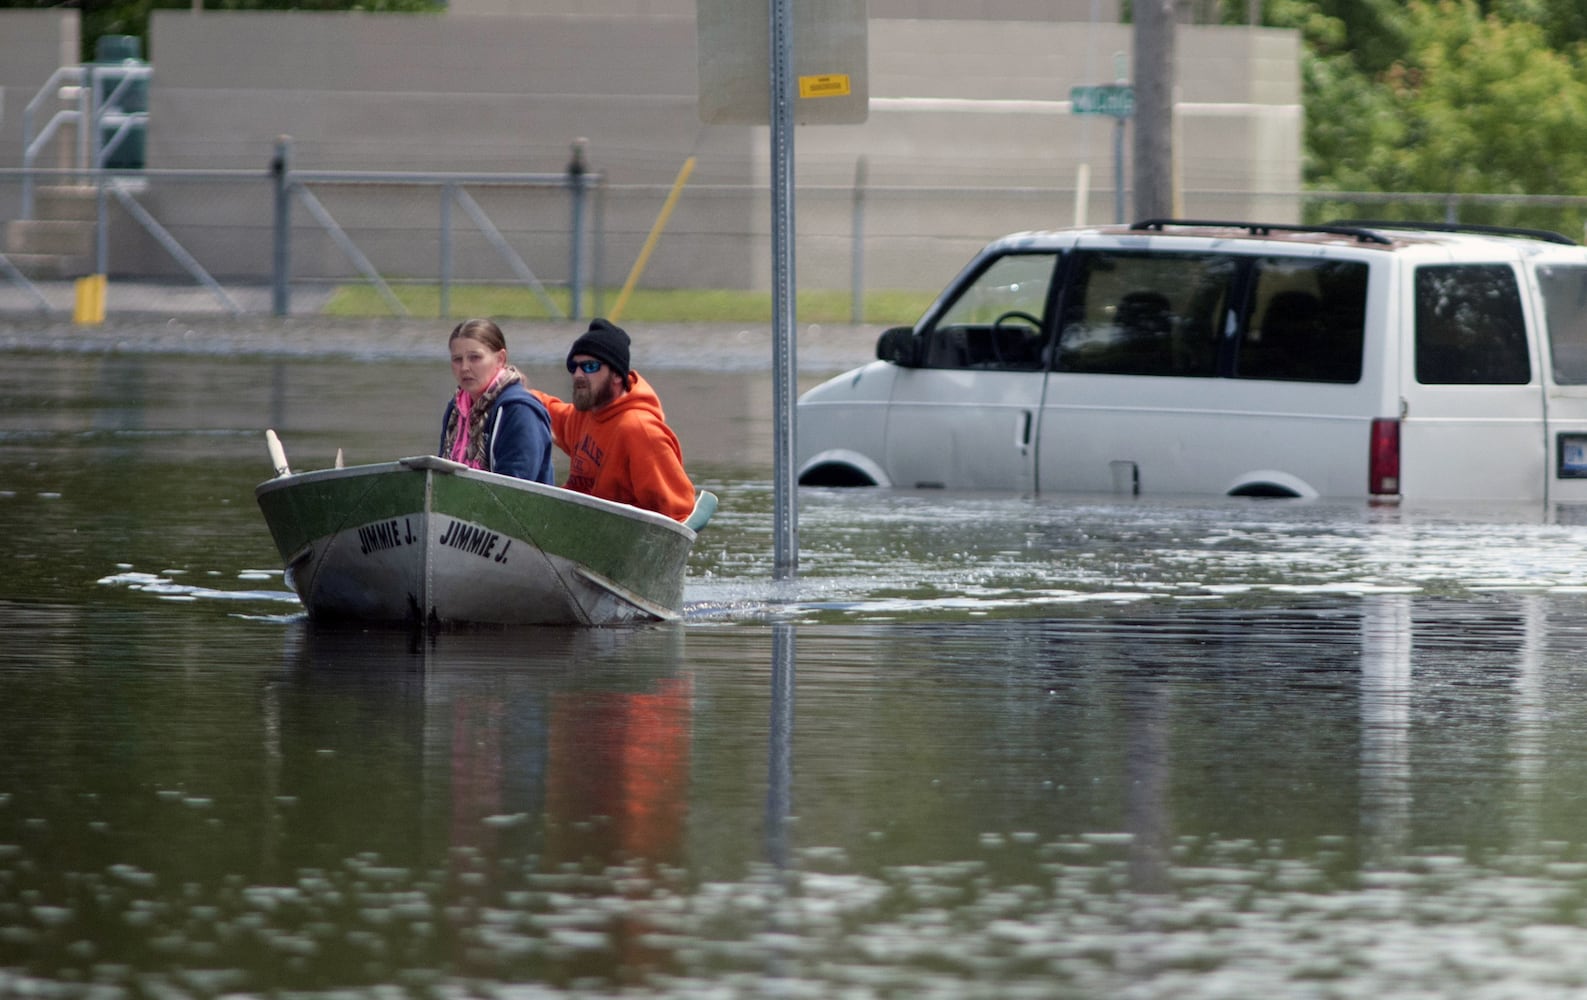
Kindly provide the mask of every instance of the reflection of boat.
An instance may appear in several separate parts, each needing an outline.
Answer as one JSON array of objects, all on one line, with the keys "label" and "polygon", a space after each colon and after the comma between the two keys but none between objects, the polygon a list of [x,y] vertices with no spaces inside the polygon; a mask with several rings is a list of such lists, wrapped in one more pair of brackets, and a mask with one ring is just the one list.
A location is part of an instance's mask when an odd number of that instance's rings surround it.
[{"label": "reflection of boat", "polygon": [[[477,470],[434,456],[418,456],[387,463],[300,473],[287,472],[283,456],[277,460],[278,476],[257,486],[256,497],[286,567],[288,580],[312,618],[389,622],[600,625],[674,618],[679,614],[687,559],[698,529],[708,521],[717,501],[703,491],[693,516],[683,525],[663,515],[557,488]],[[272,456],[281,454],[272,437]]]},{"label": "reflection of boat", "polygon": [[[327,829],[378,854],[383,864],[410,870],[427,883],[432,871],[488,872],[494,886],[520,872],[556,872],[588,862],[594,872],[622,865],[625,876],[605,888],[592,879],[591,894],[624,892],[636,884],[639,864],[655,879],[684,863],[689,810],[694,682],[685,648],[688,630],[678,627],[579,629],[546,627],[415,630],[304,620],[286,626],[280,671],[263,684],[267,768],[264,783],[270,854],[285,875],[324,864]],[[657,932],[637,915],[614,914],[605,927],[625,963],[660,962],[646,943]],[[473,901],[477,891],[465,882],[451,882],[449,904]]]}]

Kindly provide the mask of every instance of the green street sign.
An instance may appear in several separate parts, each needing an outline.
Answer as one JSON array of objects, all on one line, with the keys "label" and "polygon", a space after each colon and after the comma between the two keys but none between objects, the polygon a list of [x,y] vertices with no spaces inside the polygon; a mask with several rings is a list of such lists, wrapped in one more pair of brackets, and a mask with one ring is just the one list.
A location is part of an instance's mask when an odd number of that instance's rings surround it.
[{"label": "green street sign", "polygon": [[1074,114],[1100,114],[1122,119],[1132,117],[1134,110],[1134,95],[1132,86],[1125,84],[1085,86],[1071,88],[1070,95]]}]

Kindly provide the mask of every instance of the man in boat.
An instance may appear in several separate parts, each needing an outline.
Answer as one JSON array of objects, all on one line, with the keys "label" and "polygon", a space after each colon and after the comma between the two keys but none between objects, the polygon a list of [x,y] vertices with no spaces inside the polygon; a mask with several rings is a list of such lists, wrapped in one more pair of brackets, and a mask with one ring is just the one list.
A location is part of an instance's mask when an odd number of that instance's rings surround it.
[{"label": "man in boat", "polygon": [[624,330],[604,318],[596,318],[570,348],[566,362],[573,383],[571,404],[539,390],[530,390],[548,409],[555,443],[569,458],[568,489],[662,513],[679,521],[687,520],[695,505],[695,490],[683,467],[680,443],[666,422],[660,401],[650,384],[630,368],[630,338]]}]

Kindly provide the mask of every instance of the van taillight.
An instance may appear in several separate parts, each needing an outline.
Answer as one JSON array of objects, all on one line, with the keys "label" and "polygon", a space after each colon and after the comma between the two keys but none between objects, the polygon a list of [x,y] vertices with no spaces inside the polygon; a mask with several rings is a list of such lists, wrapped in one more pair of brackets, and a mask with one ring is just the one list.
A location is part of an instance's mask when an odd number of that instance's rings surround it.
[{"label": "van taillight", "polygon": [[1400,424],[1398,419],[1388,418],[1377,418],[1372,421],[1369,454],[1369,493],[1375,496],[1400,494]]}]

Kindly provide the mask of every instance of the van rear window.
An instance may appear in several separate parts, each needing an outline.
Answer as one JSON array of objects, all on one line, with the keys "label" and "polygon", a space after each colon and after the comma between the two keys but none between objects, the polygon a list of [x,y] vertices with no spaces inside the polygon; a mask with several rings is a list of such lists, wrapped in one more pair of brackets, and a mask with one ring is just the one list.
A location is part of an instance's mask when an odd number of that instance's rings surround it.
[{"label": "van rear window", "polygon": [[1360,381],[1369,270],[1366,264],[1353,261],[1324,261],[1287,257],[1263,257],[1252,262],[1248,301],[1234,372],[1239,377],[1284,380],[1353,383]]},{"label": "van rear window", "polygon": [[1587,268],[1576,266],[1550,265],[1539,268],[1537,273],[1545,307],[1554,383],[1576,385],[1587,384]]},{"label": "van rear window", "polygon": [[1454,385],[1487,384],[1527,384],[1530,380],[1530,366],[1522,307],[1514,270],[1506,264],[1483,265],[1433,265],[1417,268],[1415,282],[1415,370],[1418,383]]}]

